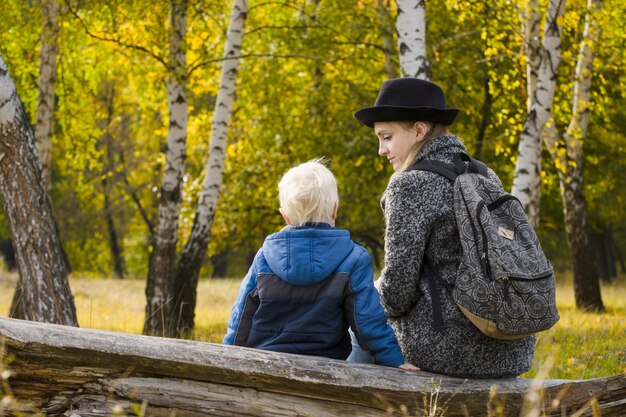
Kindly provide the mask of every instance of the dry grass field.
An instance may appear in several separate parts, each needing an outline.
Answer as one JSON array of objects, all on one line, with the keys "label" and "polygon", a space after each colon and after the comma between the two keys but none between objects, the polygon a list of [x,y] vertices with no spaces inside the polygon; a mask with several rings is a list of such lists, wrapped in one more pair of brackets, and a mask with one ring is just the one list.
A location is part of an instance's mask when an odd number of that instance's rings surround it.
[{"label": "dry grass field", "polygon": [[[558,306],[562,318],[554,328],[542,334],[539,339],[533,369],[523,376],[532,378],[538,375],[549,378],[584,379],[626,373],[626,275],[610,284],[603,284],[601,293],[608,313],[602,314],[586,313],[575,310],[571,277],[566,274],[558,277]],[[131,280],[97,279],[72,277],[70,283],[75,299],[80,327],[85,327],[131,333],[141,333],[144,319],[145,297],[145,280]],[[199,284],[194,339],[219,343],[223,337],[231,306],[237,294],[240,279],[201,280]],[[15,274],[0,273],[0,315],[8,316],[11,299],[17,278]]]}]

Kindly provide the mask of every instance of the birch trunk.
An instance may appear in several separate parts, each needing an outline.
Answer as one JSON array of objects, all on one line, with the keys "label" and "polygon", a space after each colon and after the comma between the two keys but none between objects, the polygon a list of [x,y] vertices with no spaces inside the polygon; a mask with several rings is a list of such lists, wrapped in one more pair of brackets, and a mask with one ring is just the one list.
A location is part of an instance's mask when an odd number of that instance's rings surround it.
[{"label": "birch trunk", "polygon": [[55,0],[43,0],[42,11],[44,22],[41,35],[41,45],[38,86],[39,92],[36,115],[35,138],[35,143],[39,156],[47,189],[51,188],[51,158],[55,100],[54,96],[56,77],[56,62],[58,51],[57,43],[59,28],[57,21],[61,5]]},{"label": "birch trunk", "polygon": [[565,6],[565,0],[550,0],[548,8],[541,52],[541,60],[537,77],[537,84],[530,109],[521,134],[518,147],[518,156],[516,164],[512,190],[512,194],[520,200],[527,214],[532,225],[536,228],[539,223],[539,212],[541,177],[541,134],[543,129],[550,117],[552,103],[556,87],[557,70],[560,63],[561,29],[560,18],[563,14]]},{"label": "birch trunk", "polygon": [[0,195],[4,203],[16,256],[19,279],[10,316],[22,319],[77,326],[77,321],[73,297],[68,282],[68,273],[52,212],[49,197],[45,188],[41,169],[34,143],[33,133],[12,79],[0,53]]},{"label": "birch trunk", "polygon": [[[587,221],[588,215],[585,198],[582,169],[583,155],[583,141],[586,136],[590,114],[589,108],[591,83],[591,76],[593,69],[593,54],[592,45],[599,39],[600,29],[592,17],[600,8],[600,0],[588,0],[586,20],[577,63],[574,85],[572,117],[563,139],[559,140],[558,132],[552,128],[547,136],[547,145],[556,164],[560,178],[563,203],[565,228],[573,269],[575,297],[577,307],[585,310],[604,311],[599,284],[599,276],[596,271],[592,256],[593,250]],[[564,147],[565,152],[560,151]]]},{"label": "birch trunk", "polygon": [[530,114],[534,101],[537,84],[537,80],[541,61],[541,50],[539,8],[538,0],[528,0],[524,8],[521,12],[520,19],[522,23],[522,31],[524,35],[524,48],[526,59],[527,87],[527,110]]},{"label": "birch trunk", "polygon": [[153,252],[151,253],[146,291],[147,303],[143,334],[152,335],[175,336],[175,329],[171,326],[173,312],[172,308],[174,295],[174,276],[176,269],[176,253],[178,233],[178,223],[181,204],[182,184],[186,155],[187,128],[188,108],[185,87],[186,59],[186,50],[184,41],[186,29],[187,0],[171,0],[170,26],[169,69],[170,74],[167,83],[167,94],[169,106],[169,124],[166,155],[166,163],[162,182],[155,235],[153,241]]},{"label": "birch trunk", "polygon": [[398,44],[400,63],[403,75],[407,77],[412,77],[421,79],[430,80],[431,72],[430,64],[427,58],[426,49],[426,9],[424,0],[397,0],[397,15],[396,26],[398,37]]},{"label": "birch trunk", "polygon": [[239,58],[244,34],[244,27],[248,10],[248,0],[234,0],[231,11],[230,20],[222,64],[220,86],[216,101],[211,132],[209,151],[202,188],[200,193],[192,231],[181,256],[176,275],[175,293],[176,297],[175,316],[177,320],[177,331],[179,335],[185,335],[194,327],[194,314],[196,302],[196,293],[199,271],[206,252],[209,241],[223,175],[229,124],[236,93],[236,83]]},{"label": "birch trunk", "polygon": [[393,31],[393,20],[386,5],[388,1],[384,0],[378,0],[376,6],[378,13],[380,33],[382,41],[382,48],[384,56],[384,60],[383,71],[388,79],[397,78],[399,74],[399,69]]}]

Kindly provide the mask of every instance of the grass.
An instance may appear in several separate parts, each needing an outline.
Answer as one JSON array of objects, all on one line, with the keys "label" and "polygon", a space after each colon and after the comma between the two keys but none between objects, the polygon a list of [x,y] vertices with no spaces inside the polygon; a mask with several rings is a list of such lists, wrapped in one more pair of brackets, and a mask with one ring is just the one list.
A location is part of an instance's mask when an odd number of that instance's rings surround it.
[{"label": "grass", "polygon": [[[622,276],[611,284],[602,284],[602,294],[607,313],[601,314],[580,312],[575,309],[571,275],[558,275],[557,303],[562,318],[555,327],[539,336],[533,368],[522,377],[533,378],[539,375],[553,379],[585,379],[626,373],[626,276]],[[140,334],[143,327],[145,303],[145,280],[121,280],[72,277],[70,283],[75,299],[79,323],[83,327]],[[196,314],[196,328],[193,335],[194,340],[220,343],[224,334],[231,306],[237,294],[240,279],[201,280],[199,284]],[[0,273],[0,315],[7,316],[17,277],[13,274]]]},{"label": "grass", "polygon": [[[607,312],[602,314],[577,311],[575,307],[574,296],[571,274],[558,276],[557,305],[561,318],[559,322],[548,331],[539,335],[533,368],[522,377],[533,378],[541,373],[552,379],[585,379],[626,373],[626,276],[623,275],[610,284],[602,284],[601,289],[602,296]],[[547,365],[551,369],[543,369]]]}]

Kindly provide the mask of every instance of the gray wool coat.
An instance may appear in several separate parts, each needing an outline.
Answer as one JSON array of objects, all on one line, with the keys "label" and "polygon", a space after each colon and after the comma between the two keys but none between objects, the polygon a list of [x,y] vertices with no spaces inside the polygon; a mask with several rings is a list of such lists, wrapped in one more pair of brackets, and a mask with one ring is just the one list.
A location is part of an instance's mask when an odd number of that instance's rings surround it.
[{"label": "gray wool coat", "polygon": [[[461,255],[461,245],[453,208],[453,193],[451,181],[432,172],[414,170],[401,173],[390,180],[382,200],[386,223],[385,242],[385,264],[379,284],[380,298],[394,330],[406,360],[426,371],[462,377],[481,378],[516,376],[530,369],[534,354],[535,336],[510,341],[496,340],[481,333],[462,313],[451,298],[449,288],[454,282]],[[452,134],[429,140],[418,153],[416,161],[428,159],[451,163],[454,154],[467,151],[460,139]],[[433,325],[433,312],[430,292],[424,266],[426,257],[438,271],[443,282],[438,282],[443,318],[443,329],[436,331]]]}]

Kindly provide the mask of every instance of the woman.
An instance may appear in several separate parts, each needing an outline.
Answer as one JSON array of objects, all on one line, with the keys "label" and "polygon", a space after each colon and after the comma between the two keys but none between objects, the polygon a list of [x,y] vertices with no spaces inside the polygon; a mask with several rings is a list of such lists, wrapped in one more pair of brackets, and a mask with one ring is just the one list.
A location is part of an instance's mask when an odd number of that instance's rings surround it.
[{"label": "woman", "polygon": [[[374,106],[359,110],[354,116],[363,124],[373,128],[379,140],[379,154],[387,158],[396,171],[391,178],[382,199],[382,204],[386,221],[385,242],[385,265],[378,284],[381,300],[397,337],[406,360],[426,371],[462,377],[477,378],[510,377],[529,371],[533,358],[535,342],[534,336],[508,341],[493,339],[480,332],[463,314],[452,299],[449,290],[453,286],[461,256],[461,245],[453,208],[453,194],[452,183],[444,177],[432,172],[406,169],[421,160],[437,160],[451,164],[455,154],[465,153],[466,149],[460,139],[448,132],[448,126],[452,124],[460,110],[446,108],[444,93],[440,87],[430,82],[412,78],[385,80]],[[430,294],[438,292],[444,326],[435,326],[433,318],[433,299]],[[430,290],[428,275],[431,270],[437,271],[435,283],[439,289],[435,292]],[[489,176],[497,177],[489,169]]]}]

